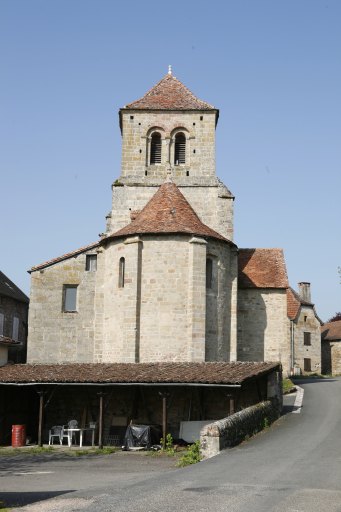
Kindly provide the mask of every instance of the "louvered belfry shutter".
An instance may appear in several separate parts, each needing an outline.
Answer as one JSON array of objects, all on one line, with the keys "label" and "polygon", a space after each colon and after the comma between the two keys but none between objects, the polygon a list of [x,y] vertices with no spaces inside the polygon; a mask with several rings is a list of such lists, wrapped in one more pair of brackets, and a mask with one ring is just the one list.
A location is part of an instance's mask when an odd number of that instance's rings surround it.
[{"label": "louvered belfry shutter", "polygon": [[151,140],[151,149],[150,160],[150,164],[156,164],[161,163],[161,135],[158,133],[153,133]]},{"label": "louvered belfry shutter", "polygon": [[186,157],[185,159],[186,152],[186,139],[184,134],[182,133],[178,133],[175,138],[175,142],[174,161],[175,165],[184,164],[185,164]]}]

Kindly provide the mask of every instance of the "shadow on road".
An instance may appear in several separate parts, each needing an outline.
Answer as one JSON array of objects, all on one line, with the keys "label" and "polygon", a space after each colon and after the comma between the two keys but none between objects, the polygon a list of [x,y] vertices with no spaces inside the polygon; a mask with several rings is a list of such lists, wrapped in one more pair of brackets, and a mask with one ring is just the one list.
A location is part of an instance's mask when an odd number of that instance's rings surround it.
[{"label": "shadow on road", "polygon": [[74,490],[67,490],[63,491],[58,491],[50,492],[52,491],[44,492],[46,491],[38,492],[0,492],[0,510],[4,507],[9,507],[22,506],[53,498],[67,493],[74,492]]}]

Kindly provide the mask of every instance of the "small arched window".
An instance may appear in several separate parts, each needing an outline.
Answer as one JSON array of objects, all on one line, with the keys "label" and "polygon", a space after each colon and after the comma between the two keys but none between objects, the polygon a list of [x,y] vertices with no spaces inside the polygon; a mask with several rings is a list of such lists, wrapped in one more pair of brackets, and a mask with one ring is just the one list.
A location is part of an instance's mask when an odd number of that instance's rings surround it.
[{"label": "small arched window", "polygon": [[150,164],[152,165],[161,163],[161,150],[162,146],[161,139],[161,134],[155,131],[152,135],[151,139],[150,152]]},{"label": "small arched window", "polygon": [[186,139],[184,134],[180,132],[176,134],[175,138],[174,159],[174,164],[176,165],[185,164],[186,160]]},{"label": "small arched window", "polygon": [[213,285],[213,261],[211,258],[207,258],[206,261],[206,288],[208,289],[212,289]]},{"label": "small arched window", "polygon": [[123,288],[125,283],[125,258],[123,257],[121,257],[119,261],[119,285],[118,283],[119,288]]}]

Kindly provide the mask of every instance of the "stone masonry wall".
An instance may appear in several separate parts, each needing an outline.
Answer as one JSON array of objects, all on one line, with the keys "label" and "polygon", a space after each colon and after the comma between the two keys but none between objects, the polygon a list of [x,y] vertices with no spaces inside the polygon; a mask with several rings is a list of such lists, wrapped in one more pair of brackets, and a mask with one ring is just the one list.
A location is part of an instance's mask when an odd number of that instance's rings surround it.
[{"label": "stone masonry wall", "polygon": [[24,363],[26,358],[27,325],[28,319],[28,304],[24,302],[18,301],[10,297],[2,296],[0,298],[0,313],[4,314],[3,321],[3,332],[0,333],[7,337],[13,338],[13,327],[14,317],[19,318],[18,341],[22,342],[22,346],[12,347],[6,347],[6,353],[8,349],[8,359],[16,363]]},{"label": "stone masonry wall", "polygon": [[207,246],[207,252],[206,256],[212,260],[213,279],[211,288],[206,288],[206,348],[205,361],[229,361],[231,348],[231,307],[233,300],[232,293],[233,269],[232,258],[237,256],[235,254],[227,244],[217,241],[210,240]]},{"label": "stone masonry wall", "polygon": [[[302,305],[300,311],[298,319],[294,323],[294,362],[295,366],[299,366],[301,368],[301,372],[304,373],[304,358],[307,358],[311,360],[311,371],[321,373],[321,337],[320,324],[315,315],[313,308]],[[310,332],[310,337],[311,345],[304,345],[304,332]]]},{"label": "stone masonry wall", "polygon": [[228,417],[210,424],[203,427],[200,437],[201,453],[204,458],[209,458],[218,454],[222,449],[234,446],[238,444],[246,438],[260,431],[278,418],[280,414],[278,408],[272,401],[265,401],[249,407]]},{"label": "stone masonry wall", "polygon": [[[29,314],[28,352],[27,363],[43,363],[92,362],[94,345],[94,303],[96,280],[96,272],[85,271],[86,252],[77,256],[55,264],[40,271],[33,272],[31,276],[31,300]],[[77,285],[77,312],[63,312],[63,285],[73,285]]]},{"label": "stone masonry wall", "polygon": [[329,341],[324,340],[322,343],[322,373],[327,374],[337,375],[341,375],[341,340]]},{"label": "stone masonry wall", "polygon": [[238,289],[238,350],[237,357],[239,361],[281,361],[284,374],[288,374],[290,366],[290,339],[288,335],[287,324],[287,302],[285,290],[247,289]]},{"label": "stone masonry wall", "polygon": [[[185,175],[190,169],[190,176],[215,177],[215,123],[216,116],[215,112],[201,112],[181,111],[177,112],[167,111],[149,111],[145,112],[138,110],[126,112],[122,111],[122,177],[143,177],[146,172],[160,177],[164,180],[166,176],[165,171],[169,163],[174,164],[174,136],[176,132],[182,131],[186,138],[186,164],[174,166],[180,176]],[[150,139],[153,131],[159,131],[162,139],[161,164],[150,165]]]}]

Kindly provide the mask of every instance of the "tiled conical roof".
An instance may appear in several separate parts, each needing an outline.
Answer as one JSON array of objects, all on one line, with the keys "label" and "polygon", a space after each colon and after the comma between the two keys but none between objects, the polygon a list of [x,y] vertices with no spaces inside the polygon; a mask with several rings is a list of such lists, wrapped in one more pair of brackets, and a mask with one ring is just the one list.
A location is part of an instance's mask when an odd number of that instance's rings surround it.
[{"label": "tiled conical roof", "polygon": [[107,238],[116,238],[130,235],[143,234],[158,234],[181,233],[214,238],[226,241],[229,241],[214,230],[203,224],[193,209],[175,184],[171,182],[165,182],[131,223]]},{"label": "tiled conical roof", "polygon": [[215,107],[198,98],[181,82],[171,74],[167,74],[141,98],[125,106],[125,109],[141,109],[164,110],[216,110]]}]

